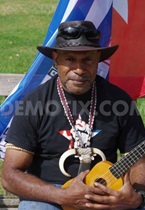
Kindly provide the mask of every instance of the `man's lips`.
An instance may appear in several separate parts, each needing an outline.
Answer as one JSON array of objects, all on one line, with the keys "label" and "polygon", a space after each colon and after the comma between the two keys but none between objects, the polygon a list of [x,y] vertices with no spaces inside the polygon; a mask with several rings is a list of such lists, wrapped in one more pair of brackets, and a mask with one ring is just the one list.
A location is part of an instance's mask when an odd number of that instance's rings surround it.
[{"label": "man's lips", "polygon": [[72,82],[77,85],[81,85],[89,81],[86,79],[71,79]]}]

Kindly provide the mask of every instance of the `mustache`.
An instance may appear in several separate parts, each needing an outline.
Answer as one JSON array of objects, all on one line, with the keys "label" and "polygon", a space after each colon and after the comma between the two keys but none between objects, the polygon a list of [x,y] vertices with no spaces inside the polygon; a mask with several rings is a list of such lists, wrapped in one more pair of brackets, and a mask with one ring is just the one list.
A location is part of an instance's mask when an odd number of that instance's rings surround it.
[{"label": "mustache", "polygon": [[76,75],[74,75],[66,79],[69,80],[78,80],[82,81],[86,80],[90,80],[90,77],[86,75],[80,75],[82,76]]},{"label": "mustache", "polygon": [[[69,78],[65,81],[64,82],[63,84],[66,89],[69,89],[68,84],[68,83],[71,79],[72,81],[74,80],[78,81],[76,80],[81,81],[82,81],[82,82],[87,80],[91,89],[91,86],[92,88],[93,82],[92,83],[88,77],[82,77],[84,78],[80,77],[72,77],[74,78]],[[70,92],[71,92],[71,91],[70,90]]]}]

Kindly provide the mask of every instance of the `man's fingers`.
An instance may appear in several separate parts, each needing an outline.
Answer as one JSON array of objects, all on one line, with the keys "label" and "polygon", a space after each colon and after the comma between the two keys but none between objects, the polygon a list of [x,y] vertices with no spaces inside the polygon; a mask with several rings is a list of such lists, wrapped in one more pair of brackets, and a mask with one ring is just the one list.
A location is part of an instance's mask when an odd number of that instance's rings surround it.
[{"label": "man's fingers", "polygon": [[100,190],[100,193],[99,194],[105,195],[103,194],[113,195],[113,194],[115,191],[110,188],[106,187],[106,186],[101,184],[97,182],[96,183],[95,181],[94,186]]},{"label": "man's fingers", "polygon": [[130,182],[129,175],[129,171],[127,171],[124,176],[123,179],[124,183]]},{"label": "man's fingers", "polygon": [[83,181],[86,176],[89,172],[89,170],[87,170],[82,172],[76,177]]}]

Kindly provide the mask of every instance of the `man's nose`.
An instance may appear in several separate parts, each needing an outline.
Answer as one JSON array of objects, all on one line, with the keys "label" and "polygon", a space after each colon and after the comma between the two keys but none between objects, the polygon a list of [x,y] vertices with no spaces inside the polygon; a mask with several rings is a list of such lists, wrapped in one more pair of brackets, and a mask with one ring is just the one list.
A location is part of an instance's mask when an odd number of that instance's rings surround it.
[{"label": "man's nose", "polygon": [[77,62],[75,66],[74,67],[74,72],[79,75],[83,75],[86,71],[84,64],[81,62]]}]

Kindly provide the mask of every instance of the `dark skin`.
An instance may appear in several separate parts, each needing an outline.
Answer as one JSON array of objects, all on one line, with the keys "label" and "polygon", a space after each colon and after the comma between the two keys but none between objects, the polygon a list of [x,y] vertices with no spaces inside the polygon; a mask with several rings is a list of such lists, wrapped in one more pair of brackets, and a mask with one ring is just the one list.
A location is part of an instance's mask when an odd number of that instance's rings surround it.
[{"label": "dark skin", "polygon": [[[76,209],[100,209],[104,210],[107,209],[116,210],[133,209],[138,207],[141,203],[142,198],[140,193],[135,192],[133,185],[134,185],[140,189],[140,185],[145,191],[145,166],[145,157],[141,158],[130,170],[124,178],[124,184],[120,190],[118,191],[113,190],[105,186],[96,183],[95,187],[86,186],[83,181],[85,177],[89,171],[84,171],[74,178],[72,183],[65,189],[55,187],[52,185],[36,177],[24,172],[29,168],[32,163],[34,155],[24,151],[20,151],[12,149],[7,149],[2,172],[2,183],[5,189],[12,193],[16,194],[18,196],[26,199],[40,201],[56,203],[60,205],[66,205],[72,207]],[[79,95],[82,94],[90,89],[96,75],[96,71],[100,55],[100,52],[95,51],[79,52],[59,51],[57,52],[53,52],[53,56],[54,62],[58,69],[58,73],[60,78],[62,87],[67,91],[71,93]]]},{"label": "dark skin", "polygon": [[59,76],[62,86],[67,92],[78,95],[82,94],[88,91],[91,87],[93,82],[94,82],[96,75],[96,70],[98,66],[98,62],[100,57],[100,52],[96,51],[73,52],[71,52],[73,51],[58,51],[58,53],[54,52],[53,53],[53,58],[56,68],[57,66]]}]

